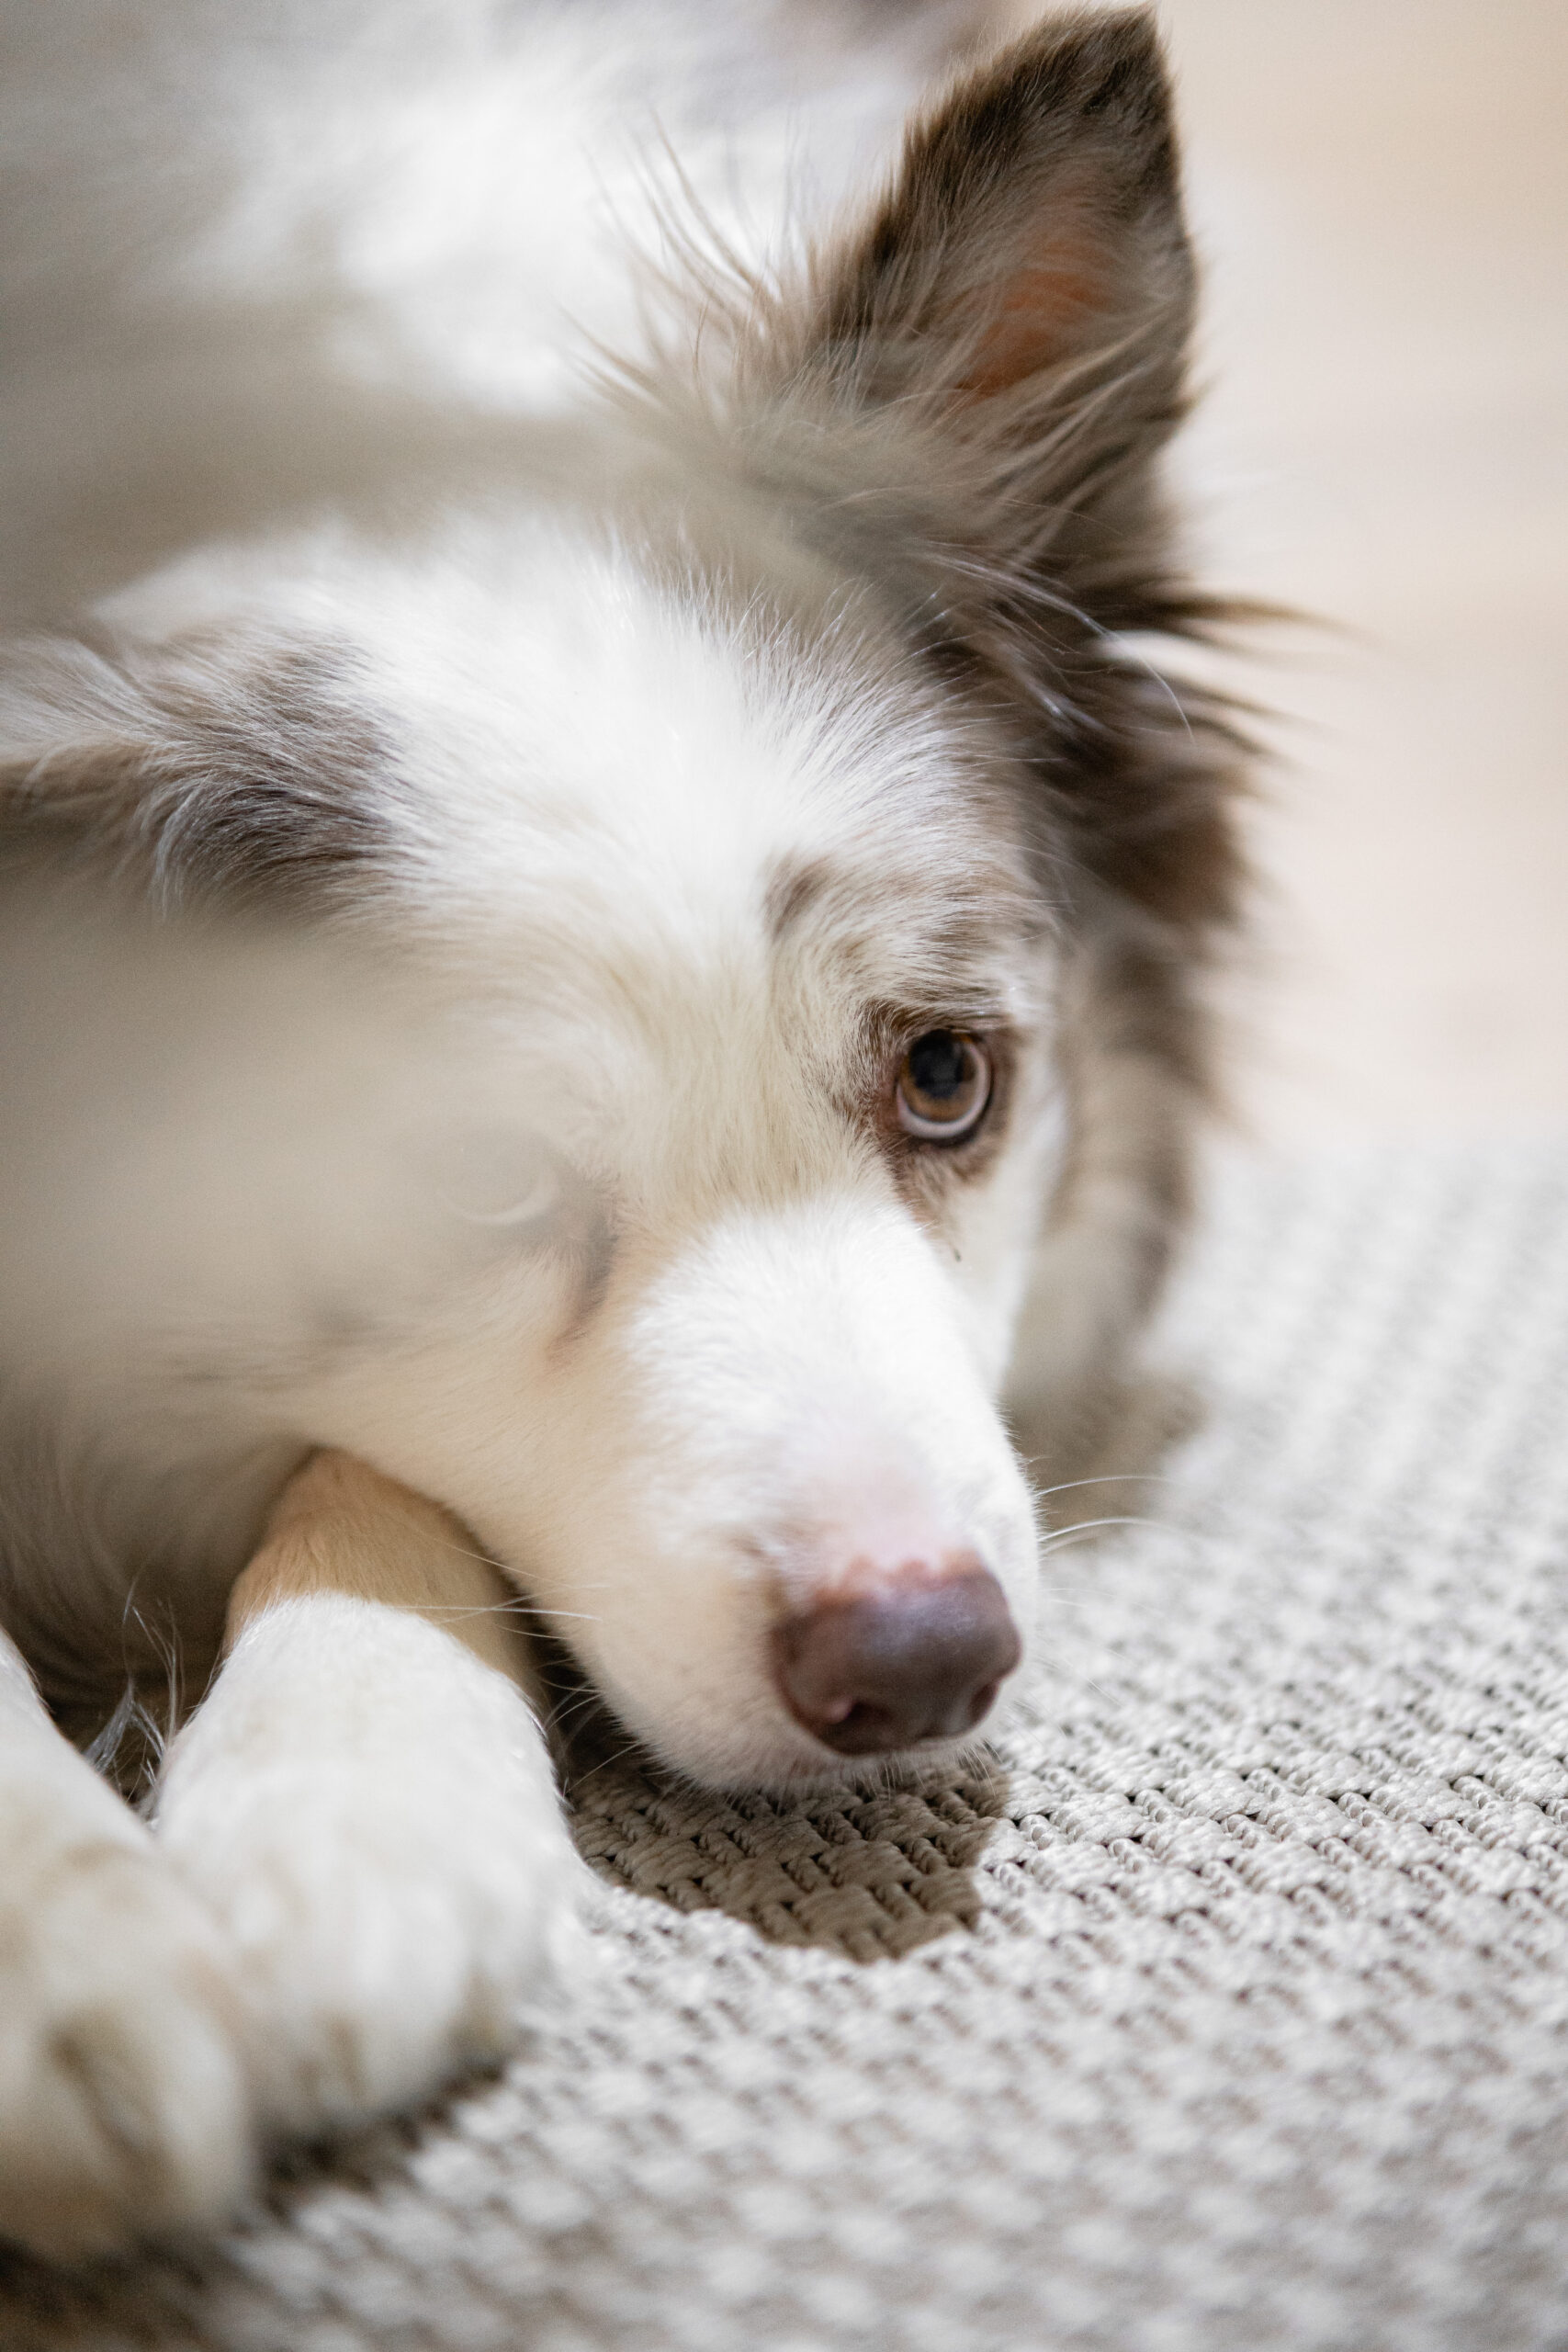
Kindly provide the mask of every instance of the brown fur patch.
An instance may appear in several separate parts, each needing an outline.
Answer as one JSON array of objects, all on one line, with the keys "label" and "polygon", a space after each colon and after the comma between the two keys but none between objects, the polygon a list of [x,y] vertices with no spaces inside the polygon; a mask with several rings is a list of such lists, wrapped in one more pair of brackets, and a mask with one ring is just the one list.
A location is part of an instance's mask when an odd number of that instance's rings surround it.
[{"label": "brown fur patch", "polygon": [[833,879],[829,867],[822,861],[781,860],[767,884],[764,894],[764,911],[771,937],[775,945],[782,944],[831,893]]},{"label": "brown fur patch", "polygon": [[8,711],[10,743],[0,754],[0,854],[106,869],[166,907],[215,897],[248,905],[299,905],[334,899],[386,847],[376,799],[392,773],[389,746],[351,686],[353,662],[347,649],[295,640],[248,641],[215,637],[189,639],[154,652],[84,640],[16,649],[29,700],[25,729]]}]

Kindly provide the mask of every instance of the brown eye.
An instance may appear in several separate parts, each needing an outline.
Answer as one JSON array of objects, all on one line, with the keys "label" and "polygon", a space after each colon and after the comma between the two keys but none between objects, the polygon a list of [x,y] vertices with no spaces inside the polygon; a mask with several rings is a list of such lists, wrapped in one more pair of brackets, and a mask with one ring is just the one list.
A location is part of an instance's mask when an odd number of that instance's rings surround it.
[{"label": "brown eye", "polygon": [[908,1135],[924,1141],[953,1144],[973,1133],[986,1112],[993,1087],[990,1057],[976,1040],[957,1031],[936,1029],[918,1038],[906,1054],[896,1082],[898,1122]]}]

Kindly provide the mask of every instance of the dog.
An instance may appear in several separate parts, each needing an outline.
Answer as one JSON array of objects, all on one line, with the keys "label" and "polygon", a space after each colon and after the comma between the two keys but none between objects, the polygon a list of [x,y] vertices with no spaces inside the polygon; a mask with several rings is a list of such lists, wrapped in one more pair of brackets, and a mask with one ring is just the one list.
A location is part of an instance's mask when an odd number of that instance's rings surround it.
[{"label": "dog", "polygon": [[[1182,412],[1195,289],[1164,62],[1146,12],[1069,13],[955,69],[953,13],[807,5],[704,13],[624,0],[350,0],[260,17],[219,0],[25,9],[7,14],[4,632],[0,665],[0,2234],[56,2258],[222,2222],[267,2146],[402,2108],[497,2053],[575,1964],[580,1876],[553,1778],[536,1642],[560,1644],[631,1736],[698,1782],[785,1792],[954,1761],[998,1718],[1035,1642],[1035,1503],[1020,1450],[1065,1446],[1110,1394],[1180,1230],[1212,1057],[1204,978],[1238,905],[1233,798],[1246,762],[1223,708],[1163,662],[1220,611],[1187,577],[1161,460]],[[166,1668],[184,1686],[140,1806],[109,1784],[117,1745]],[[830,125],[808,205],[790,130],[813,85]],[[884,153],[903,77],[948,73]]]}]

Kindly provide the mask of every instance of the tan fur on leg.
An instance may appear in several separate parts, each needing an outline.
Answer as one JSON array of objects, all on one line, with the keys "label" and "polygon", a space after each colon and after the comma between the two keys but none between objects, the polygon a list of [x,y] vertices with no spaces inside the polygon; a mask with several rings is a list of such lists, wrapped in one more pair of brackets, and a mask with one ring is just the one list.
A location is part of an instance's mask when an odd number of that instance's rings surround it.
[{"label": "tan fur on leg", "polygon": [[285,1600],[333,1592],[414,1612],[465,1644],[482,1661],[534,1693],[526,1644],[514,1621],[522,1605],[513,1586],[457,1521],[439,1507],[344,1453],[323,1450],[293,1477],[271,1514],[263,1544],[236,1582],[229,1602],[224,1653],[229,1653],[244,1625]]}]

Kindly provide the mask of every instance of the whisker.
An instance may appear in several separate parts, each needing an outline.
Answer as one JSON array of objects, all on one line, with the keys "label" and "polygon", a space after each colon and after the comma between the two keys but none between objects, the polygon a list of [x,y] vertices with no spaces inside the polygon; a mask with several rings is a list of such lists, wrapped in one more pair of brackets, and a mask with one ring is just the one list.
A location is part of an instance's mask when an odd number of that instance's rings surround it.
[{"label": "whisker", "polygon": [[[510,1572],[504,1564],[490,1555],[470,1545],[465,1545],[445,1536],[438,1536],[437,1540],[441,1548],[457,1556],[470,1559],[492,1568],[502,1577],[510,1577]],[[604,1589],[608,1579],[602,1579],[587,1589]]]},{"label": "whisker", "polygon": [[1076,1522],[1063,1529],[1052,1531],[1042,1538],[1040,1548],[1043,1553],[1052,1550],[1068,1539],[1104,1528],[1122,1526],[1162,1528],[1166,1523],[1146,1515],[1134,1514],[1118,1514]]},{"label": "whisker", "polygon": [[1065,1481],[1034,1490],[1036,1501],[1043,1501],[1057,1494],[1095,1485],[1142,1482],[1177,1484],[1171,1474],[1118,1472]]},{"label": "whisker", "polygon": [[554,1730],[563,1728],[567,1724],[604,1704],[601,1694],[592,1687],[585,1690],[568,1694],[552,1710],[548,1717],[549,1727]]}]

